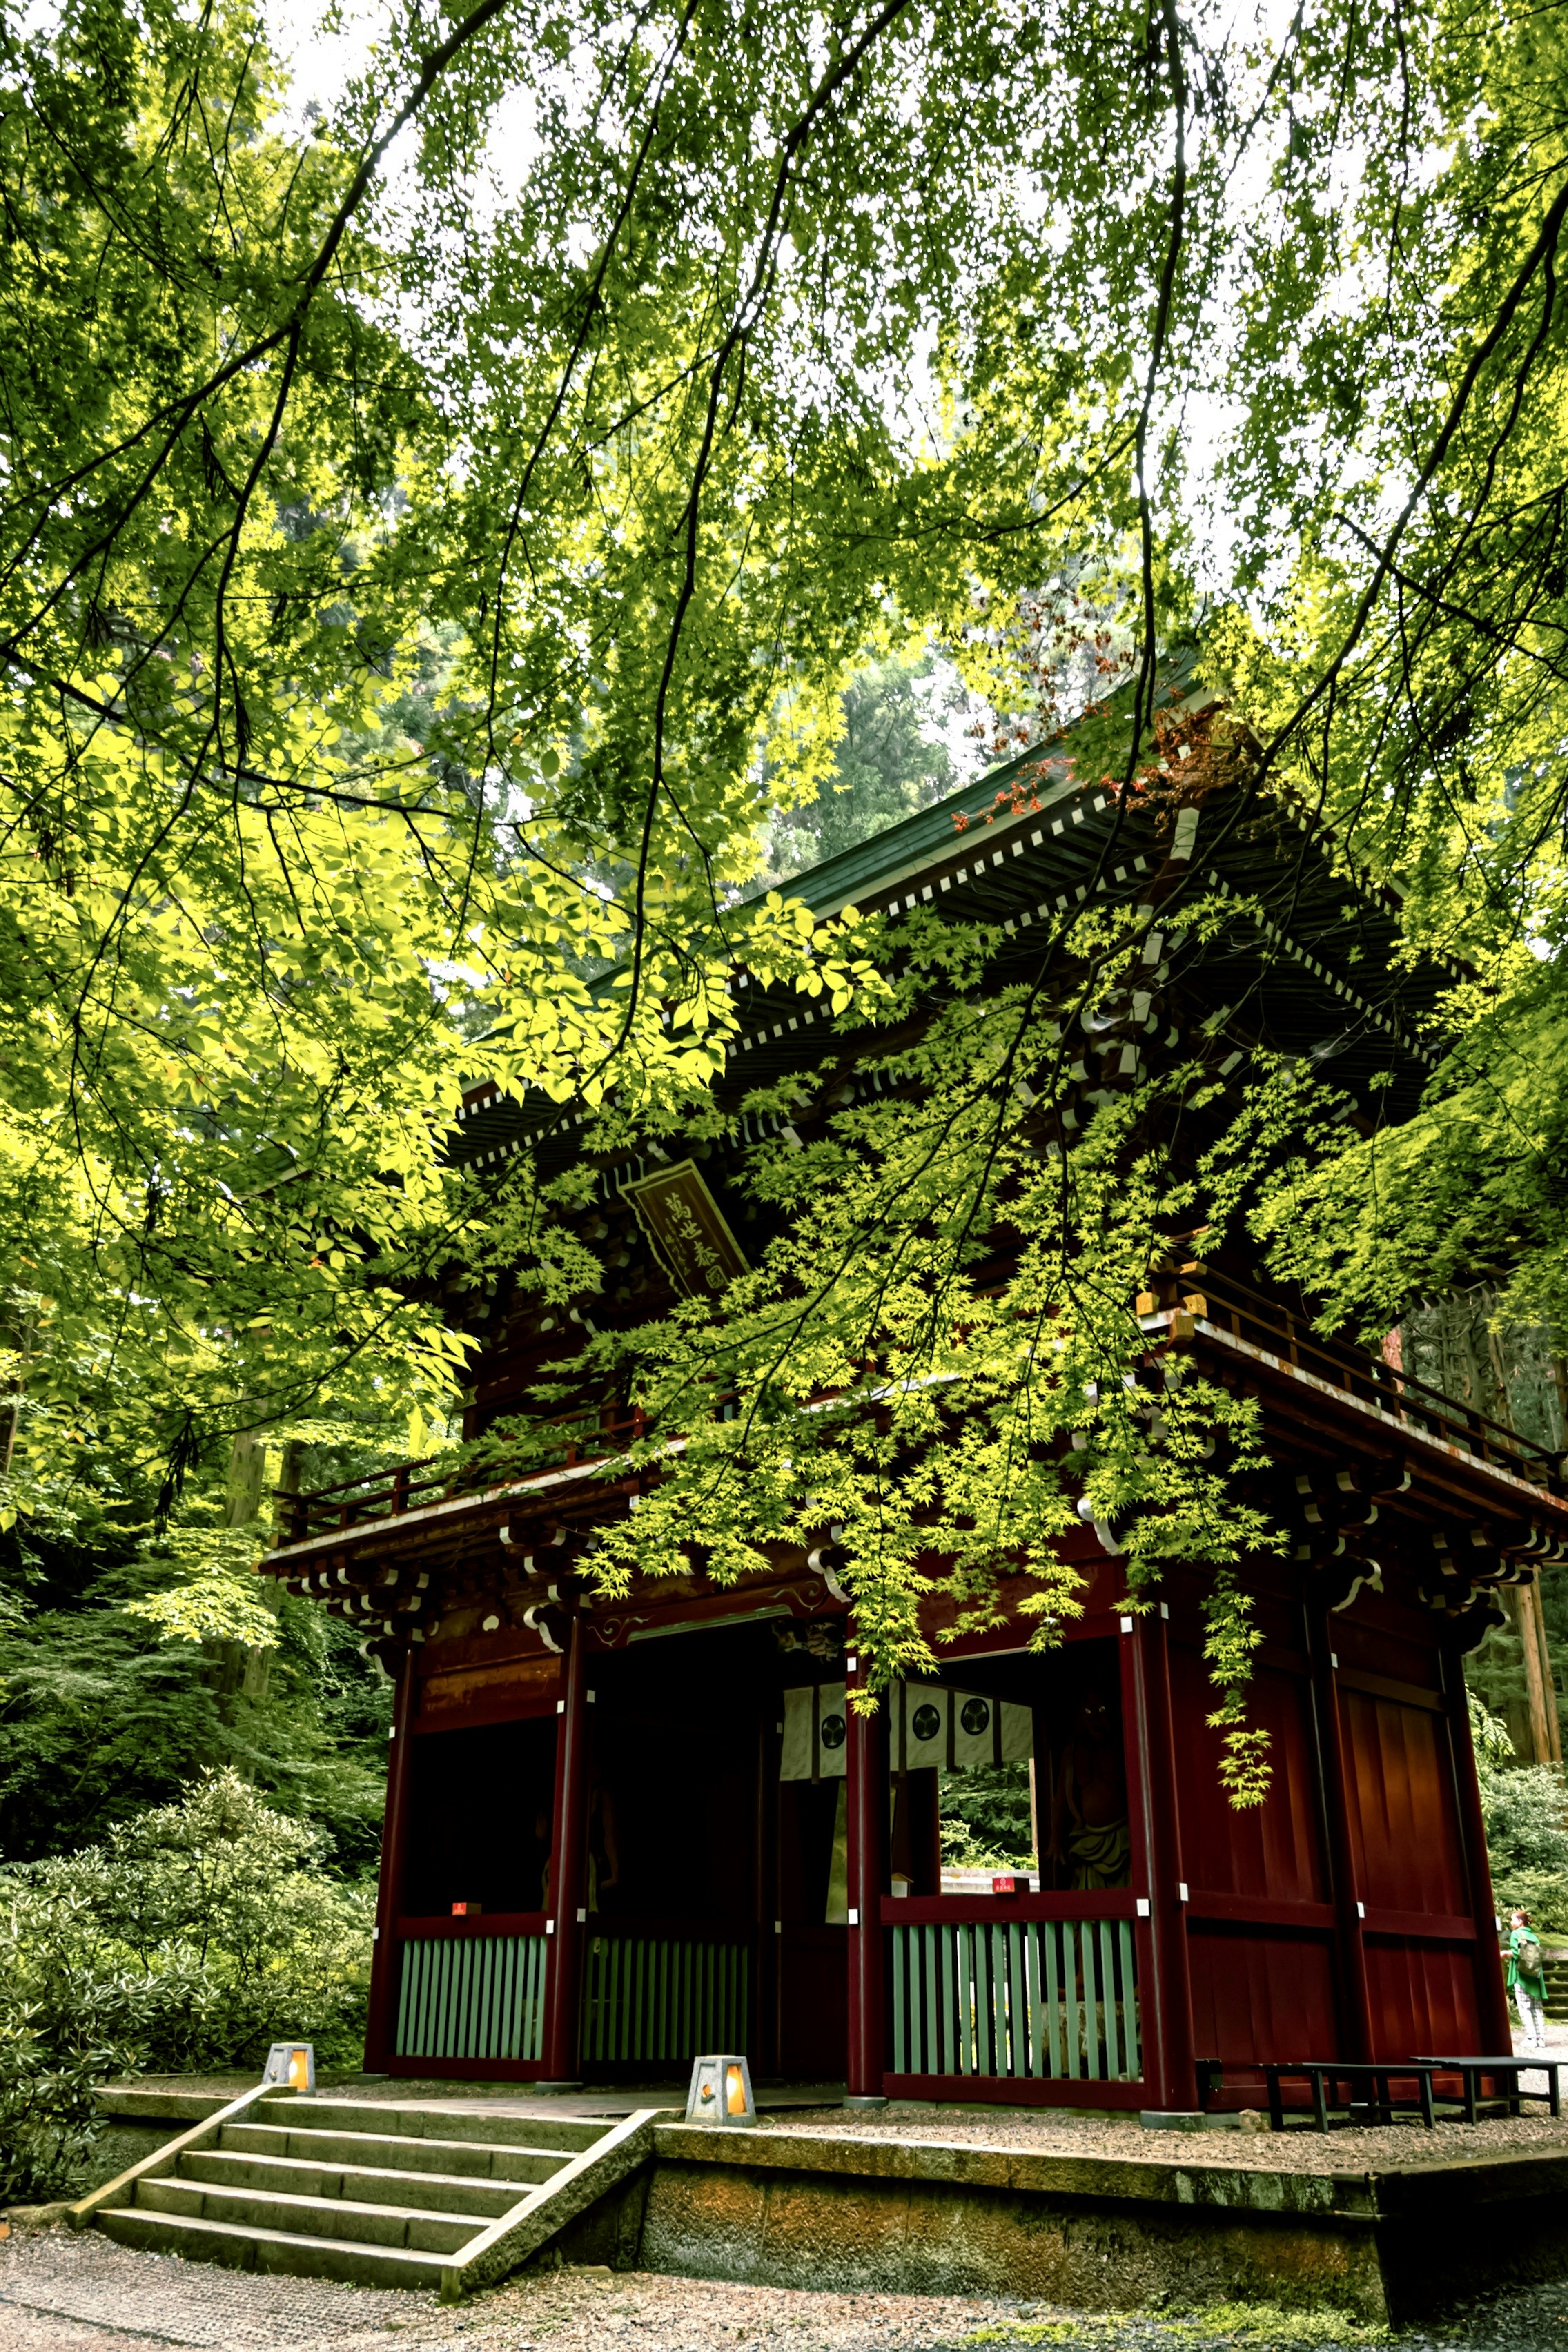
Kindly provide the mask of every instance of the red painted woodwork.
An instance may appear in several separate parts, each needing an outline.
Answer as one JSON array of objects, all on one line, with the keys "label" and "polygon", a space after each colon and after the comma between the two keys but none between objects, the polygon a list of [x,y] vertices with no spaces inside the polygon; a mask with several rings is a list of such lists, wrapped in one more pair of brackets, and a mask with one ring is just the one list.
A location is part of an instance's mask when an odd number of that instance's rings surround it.
[{"label": "red painted woodwork", "polygon": [[908,1927],[948,1922],[1000,1925],[1037,1920],[1127,1918],[1137,1916],[1137,1897],[1131,1890],[1104,1888],[1087,1891],[1066,1890],[1007,1895],[956,1895],[931,1897],[881,1897],[880,1913],[884,1925]]},{"label": "red painted woodwork", "polygon": [[583,1906],[587,1832],[586,1706],[580,1616],[572,1621],[556,1746],[555,1796],[549,1906],[554,1924],[547,1964],[542,2080],[575,2080],[578,2057],[581,1987],[582,1927],[578,1915]]},{"label": "red painted woodwork", "polygon": [[1461,1662],[1450,1653],[1443,1661],[1457,1809],[1464,1847],[1477,1941],[1474,1952],[1481,2040],[1484,2052],[1500,2054],[1511,2049],[1511,2025],[1500,1948],[1496,1938],[1494,1902]]},{"label": "red painted woodwork", "polygon": [[495,1913],[468,1916],[404,1915],[395,1921],[394,1931],[398,1940],[442,1940],[457,1941],[544,1935],[546,1916],[543,1912]]},{"label": "red painted woodwork", "polygon": [[1470,1906],[1459,1835],[1447,1723],[1442,1715],[1357,1690],[1340,1690],[1339,1700],[1344,1739],[1352,1850],[1358,1895],[1367,1906],[1421,1913],[1468,1914]]},{"label": "red painted woodwork", "polygon": [[[887,1882],[887,1849],[889,1824],[886,1710],[868,1717],[849,1708],[847,1719],[847,1903],[851,1915],[847,1932],[847,2088],[849,2096],[880,2096],[885,2062],[884,1987],[886,1943],[879,1915]],[[852,1674],[848,1681],[853,1690],[858,1679]]]},{"label": "red painted woodwork", "polygon": [[385,2072],[396,1998],[400,1951],[393,1928],[401,1903],[407,1828],[407,1796],[410,1759],[410,1729],[416,1700],[414,1654],[411,1651],[398,1678],[393,1720],[384,1828],[382,1866],[379,1880],[363,2065],[368,2072]]},{"label": "red painted woodwork", "polygon": [[1366,1958],[1373,2016],[1373,2057],[1480,2053],[1485,2041],[1473,1943],[1414,1942],[1367,1936]]},{"label": "red painted woodwork", "polygon": [[1156,1614],[1133,1619],[1122,1640],[1131,1660],[1129,1722],[1130,1794],[1133,1794],[1133,1818],[1142,1820],[1143,1878],[1150,1907],[1147,1939],[1140,1937],[1140,1981],[1148,1990],[1142,2001],[1146,2105],[1161,2110],[1192,2112],[1197,2105],[1193,2003],[1183,1887],[1184,1879],[1165,1618]]},{"label": "red painted woodwork", "polygon": [[1190,1918],[1188,1935],[1195,2047],[1200,2058],[1220,2060],[1231,2073],[1273,2060],[1283,2062],[1340,2053],[1335,1943],[1331,1912],[1329,1929],[1311,1934]]},{"label": "red painted woodwork", "polygon": [[1221,1734],[1205,1721],[1215,1702],[1205,1662],[1196,1648],[1174,1640],[1170,1644],[1172,1688],[1182,1804],[1182,1846],[1191,1886],[1206,1894],[1265,1899],[1274,1903],[1326,1905],[1330,1900],[1321,1806],[1317,1791],[1310,1685],[1304,1677],[1258,1666],[1248,1696],[1248,1720],[1269,1734],[1270,1787],[1263,1804],[1239,1811],[1230,1804],[1218,1773],[1223,1753]]}]

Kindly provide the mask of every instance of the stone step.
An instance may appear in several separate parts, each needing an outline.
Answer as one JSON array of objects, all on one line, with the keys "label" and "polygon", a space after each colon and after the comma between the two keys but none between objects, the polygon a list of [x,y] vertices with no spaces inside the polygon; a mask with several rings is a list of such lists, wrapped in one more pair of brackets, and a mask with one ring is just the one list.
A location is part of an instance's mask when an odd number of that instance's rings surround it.
[{"label": "stone step", "polygon": [[454,2253],[487,2228],[489,2217],[337,2199],[315,2199],[247,2187],[225,2188],[176,2178],[138,2181],[133,2206],[126,2209],[223,2222],[247,2232],[342,2239],[359,2243],[435,2253]]},{"label": "stone step", "polygon": [[[286,2158],[202,2148],[189,2151],[179,2159],[179,2178],[230,2188],[248,2187],[314,2199],[345,2198],[363,2202],[440,2210],[494,2218],[510,2210],[526,2191],[528,2183],[418,2171],[363,2163],[328,2168]],[[558,2163],[541,2157],[534,2182],[552,2178]]]},{"label": "stone step", "polygon": [[358,2284],[438,2289],[448,2254],[247,2226],[243,2226],[137,2207],[101,2209],[96,2217],[98,2226],[119,2243],[251,2270],[334,2279]]},{"label": "stone step", "polygon": [[385,2168],[512,2181],[523,2188],[536,2184],[542,2158],[553,2171],[571,2159],[569,2152],[559,2149],[426,2137],[378,2137],[286,2124],[238,2122],[223,2126],[217,2145],[225,2150],[286,2157],[324,2166],[355,2165],[368,2160]]},{"label": "stone step", "polygon": [[491,2113],[479,2106],[473,2110],[403,2107],[388,2102],[342,2099],[317,2095],[300,2105],[300,2122],[314,2118],[320,2128],[366,2133],[375,2137],[419,2137],[532,2147],[577,2154],[593,2146],[607,2127],[604,2121],[531,2115],[524,2116]]}]

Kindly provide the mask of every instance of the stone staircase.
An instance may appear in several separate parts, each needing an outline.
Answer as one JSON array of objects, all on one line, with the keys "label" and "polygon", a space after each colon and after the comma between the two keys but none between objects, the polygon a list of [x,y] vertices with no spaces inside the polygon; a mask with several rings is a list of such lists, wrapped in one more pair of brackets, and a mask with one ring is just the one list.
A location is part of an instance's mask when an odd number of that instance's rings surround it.
[{"label": "stone staircase", "polygon": [[[548,2208],[547,2188],[569,2171],[591,2191],[592,2157],[626,2134],[597,2121],[393,2105],[390,2102],[262,2097],[190,2132],[78,2210],[79,2216],[127,2245],[235,2265],[377,2285],[438,2287],[449,2297],[465,2284],[463,2253],[482,2238],[512,2259],[484,2265],[495,2276],[531,2249],[510,2245],[497,2225]],[[540,2242],[550,2230],[536,2227],[523,2236]]]}]

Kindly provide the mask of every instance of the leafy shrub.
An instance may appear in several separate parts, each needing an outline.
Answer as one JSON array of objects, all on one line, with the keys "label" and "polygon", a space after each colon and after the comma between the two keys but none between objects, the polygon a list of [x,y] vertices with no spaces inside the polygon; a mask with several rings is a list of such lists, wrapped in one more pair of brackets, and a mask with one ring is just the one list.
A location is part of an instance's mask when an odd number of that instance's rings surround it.
[{"label": "leafy shrub", "polygon": [[116,1827],[102,1846],[0,1872],[0,2173],[6,2195],[49,2195],[81,2169],[94,2137],[89,2085],[115,2070],[172,2071],[260,2064],[271,2041],[297,2035],[313,2042],[323,2065],[353,2064],[360,2048],[368,1981],[374,1895],[323,1875],[327,1842],[319,1831],[274,1811],[233,1772],[213,1772],[193,1785],[179,1804],[154,1809]]},{"label": "leafy shrub", "polygon": [[1020,1868],[1031,1861],[1033,1843],[1028,1764],[1025,1761],[943,1772],[940,1776],[941,1844],[942,1863],[958,1867]]},{"label": "leafy shrub", "polygon": [[1552,1930],[1568,1931],[1568,1799],[1561,1767],[1500,1764],[1484,1753],[1478,1758],[1478,1771],[1496,1903],[1503,1912],[1521,1905],[1529,1908],[1537,1926]]},{"label": "leafy shrub", "polygon": [[0,2014],[0,2204],[52,2199],[81,2188],[101,2126],[92,2093],[97,2083],[123,2066],[134,2053],[92,2038],[90,2015],[81,2018],[73,2045],[51,2051],[27,2008]]}]

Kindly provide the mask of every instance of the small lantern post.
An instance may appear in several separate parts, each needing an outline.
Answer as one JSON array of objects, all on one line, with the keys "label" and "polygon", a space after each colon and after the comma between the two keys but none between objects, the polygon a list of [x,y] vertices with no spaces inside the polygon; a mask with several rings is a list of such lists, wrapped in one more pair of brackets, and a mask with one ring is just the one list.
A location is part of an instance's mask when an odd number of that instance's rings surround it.
[{"label": "small lantern post", "polygon": [[747,2128],[756,2126],[757,2118],[748,2063],[744,2055],[724,2053],[700,2056],[694,2061],[685,2118],[688,2124],[721,2128]]}]

